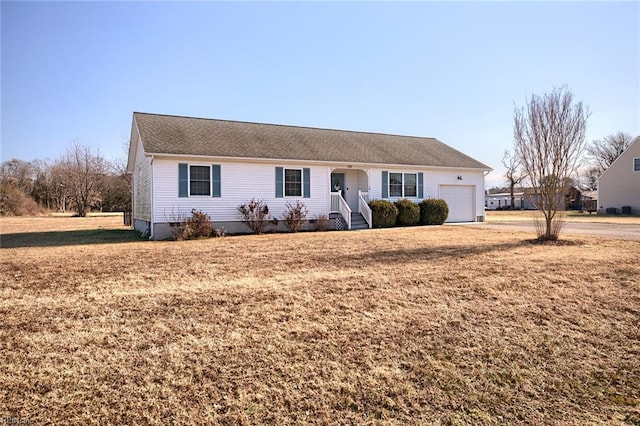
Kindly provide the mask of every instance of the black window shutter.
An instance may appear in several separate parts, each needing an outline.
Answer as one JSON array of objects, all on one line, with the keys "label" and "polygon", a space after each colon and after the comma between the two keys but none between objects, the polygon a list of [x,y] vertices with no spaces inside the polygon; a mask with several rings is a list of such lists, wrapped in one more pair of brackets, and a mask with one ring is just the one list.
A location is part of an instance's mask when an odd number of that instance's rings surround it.
[{"label": "black window shutter", "polygon": [[179,163],[179,197],[188,197],[188,165],[185,163]]},{"label": "black window shutter", "polygon": [[388,171],[382,171],[382,198],[384,199],[388,198]]},{"label": "black window shutter", "polygon": [[212,165],[212,196],[215,197],[221,197],[221,166],[219,165]]},{"label": "black window shutter", "polygon": [[310,168],[303,168],[303,198],[309,198],[311,197],[310,190]]},{"label": "black window shutter", "polygon": [[275,194],[276,198],[283,198],[284,176],[284,172],[283,167],[276,167],[275,170],[275,183],[276,187],[275,190]]}]

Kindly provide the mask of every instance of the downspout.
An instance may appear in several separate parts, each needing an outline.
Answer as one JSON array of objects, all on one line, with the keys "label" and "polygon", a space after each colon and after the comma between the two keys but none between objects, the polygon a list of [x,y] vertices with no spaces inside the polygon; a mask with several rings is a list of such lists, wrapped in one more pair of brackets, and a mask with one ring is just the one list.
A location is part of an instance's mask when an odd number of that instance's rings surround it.
[{"label": "downspout", "polygon": [[482,222],[486,222],[486,210],[485,206],[486,194],[485,179],[487,175],[492,171],[488,170],[483,173],[483,179],[482,198],[483,196],[482,205],[482,211],[483,213],[482,218]]}]

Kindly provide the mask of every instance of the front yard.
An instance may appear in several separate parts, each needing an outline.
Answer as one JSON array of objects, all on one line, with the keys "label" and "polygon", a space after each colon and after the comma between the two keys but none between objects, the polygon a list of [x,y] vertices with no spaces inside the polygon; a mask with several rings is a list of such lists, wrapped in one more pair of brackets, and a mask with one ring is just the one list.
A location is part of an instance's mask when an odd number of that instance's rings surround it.
[{"label": "front yard", "polygon": [[[42,423],[130,423],[297,424],[301,423],[514,424],[640,424],[640,271],[638,242],[568,237],[559,244],[535,245],[527,242],[532,233],[507,233],[463,227],[422,227],[362,231],[267,235],[178,242],[142,242],[127,238],[106,240],[105,244],[48,244],[34,236],[28,245],[0,249],[0,416]],[[4,218],[0,218],[0,233],[20,232]],[[57,239],[75,227],[61,225]],[[121,233],[118,223],[103,226]]]}]

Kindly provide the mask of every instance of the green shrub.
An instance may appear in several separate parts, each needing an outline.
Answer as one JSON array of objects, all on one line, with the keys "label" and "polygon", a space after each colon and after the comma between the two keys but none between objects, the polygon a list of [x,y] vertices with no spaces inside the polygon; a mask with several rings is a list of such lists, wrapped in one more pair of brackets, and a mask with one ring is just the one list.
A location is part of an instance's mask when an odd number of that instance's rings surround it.
[{"label": "green shrub", "polygon": [[410,226],[418,224],[420,219],[420,209],[418,205],[408,199],[402,199],[395,202],[395,206],[396,206],[398,210],[397,223],[398,226]]},{"label": "green shrub", "polygon": [[385,200],[373,200],[368,204],[372,211],[373,227],[380,228],[393,227],[396,223],[398,213],[398,209],[392,202]]},{"label": "green shrub", "polygon": [[426,199],[419,204],[420,214],[420,225],[441,225],[446,221],[449,211],[446,201],[442,199]]}]

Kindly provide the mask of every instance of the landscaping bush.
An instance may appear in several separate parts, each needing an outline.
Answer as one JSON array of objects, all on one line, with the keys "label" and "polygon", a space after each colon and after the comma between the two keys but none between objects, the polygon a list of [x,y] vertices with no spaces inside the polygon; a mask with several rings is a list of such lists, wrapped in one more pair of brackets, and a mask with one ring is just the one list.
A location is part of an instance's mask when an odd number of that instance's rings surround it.
[{"label": "landscaping bush", "polygon": [[328,230],[329,226],[329,219],[326,215],[322,214],[314,216],[314,220],[316,225],[316,230],[319,231],[324,231]]},{"label": "landscaping bush", "polygon": [[420,225],[441,225],[446,221],[449,211],[446,201],[442,199],[428,199],[423,201],[419,204],[420,214]]},{"label": "landscaping bush", "polygon": [[398,209],[392,202],[385,200],[373,200],[368,204],[372,211],[372,215],[373,227],[380,228],[393,227],[396,223],[398,213]]},{"label": "landscaping bush", "polygon": [[418,205],[408,199],[402,199],[394,203],[398,210],[397,223],[398,226],[410,226],[418,224],[420,220],[420,209]]},{"label": "landscaping bush", "polygon": [[1,183],[0,186],[0,216],[15,216],[34,215],[44,213],[44,209],[39,205],[30,197],[17,187],[13,185],[5,183]]},{"label": "landscaping bush", "polygon": [[269,212],[269,209],[266,203],[260,199],[252,198],[248,203],[239,206],[238,210],[242,218],[242,222],[248,226],[254,233],[259,234],[263,233],[266,227],[271,220],[271,216]]},{"label": "landscaping bush", "polygon": [[295,204],[286,203],[286,210],[283,215],[283,219],[286,225],[290,231],[295,233],[302,229],[305,224],[306,219],[308,212],[308,210],[306,206],[298,200]]},{"label": "landscaping bush", "polygon": [[219,229],[213,229],[212,222],[209,215],[201,211],[193,209],[191,213],[191,217],[179,222],[172,222],[171,225],[172,234],[176,240],[189,240],[201,238],[208,238],[212,236],[220,236],[224,235],[224,231]]}]

